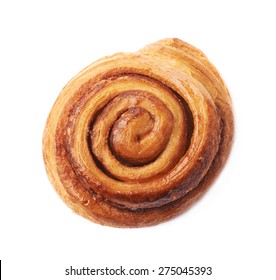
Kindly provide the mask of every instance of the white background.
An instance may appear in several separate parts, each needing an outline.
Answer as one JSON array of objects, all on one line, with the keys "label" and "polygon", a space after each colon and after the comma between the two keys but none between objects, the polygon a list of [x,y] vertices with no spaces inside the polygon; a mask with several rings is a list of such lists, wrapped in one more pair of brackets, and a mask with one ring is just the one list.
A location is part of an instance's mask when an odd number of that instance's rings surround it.
[{"label": "white background", "polygon": [[[275,37],[276,15],[275,1],[149,1],[91,1],[0,1],[0,72],[1,76],[0,87],[0,173],[0,255],[3,279],[104,279],[108,277],[66,277],[64,270],[71,265],[77,268],[87,266],[98,268],[123,266],[158,270],[158,266],[213,266],[213,276],[198,277],[172,276],[125,277],[121,279],[276,279],[276,228],[276,183],[275,179],[276,137],[275,80],[276,48]],[[154,227],[139,229],[115,229],[94,224],[74,214],[61,202],[48,181],[43,165],[41,141],[46,118],[62,87],[78,72],[96,59],[121,51],[135,51],[148,44],[167,37],[177,37],[194,45],[203,51],[218,69],[230,89],[235,109],[236,131],[235,142],[230,159],[219,179],[203,199],[185,214],[169,222]]]}]

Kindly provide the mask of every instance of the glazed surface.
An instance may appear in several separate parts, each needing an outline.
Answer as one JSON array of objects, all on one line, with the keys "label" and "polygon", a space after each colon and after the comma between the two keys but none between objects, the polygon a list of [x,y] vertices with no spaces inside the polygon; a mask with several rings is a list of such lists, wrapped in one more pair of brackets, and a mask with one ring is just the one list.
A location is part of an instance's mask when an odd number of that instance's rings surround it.
[{"label": "glazed surface", "polygon": [[147,46],[136,53],[119,53],[109,57],[105,57],[93,63],[82,71],[67,84],[60,94],[49,115],[43,137],[43,152],[46,169],[51,182],[65,203],[77,213],[94,222],[115,227],[139,227],[157,224],[172,218],[181,213],[205,192],[220,172],[229,154],[233,138],[233,118],[231,100],[227,89],[218,72],[201,51],[178,39],[165,39]]}]

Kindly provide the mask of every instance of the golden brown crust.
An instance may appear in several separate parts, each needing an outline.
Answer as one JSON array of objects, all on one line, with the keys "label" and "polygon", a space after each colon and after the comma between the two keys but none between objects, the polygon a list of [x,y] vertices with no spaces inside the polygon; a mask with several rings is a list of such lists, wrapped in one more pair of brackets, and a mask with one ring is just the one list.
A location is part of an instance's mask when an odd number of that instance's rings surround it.
[{"label": "golden brown crust", "polygon": [[43,153],[47,173],[55,189],[69,207],[82,216],[94,222],[115,227],[139,227],[157,224],[173,217],[181,213],[205,192],[219,173],[229,154],[233,137],[233,119],[231,101],[228,91],[218,72],[201,51],[178,39],[165,39],[147,46],[136,53],[120,53],[100,59],[83,70],[67,84],[60,94],[49,115],[43,136]]}]

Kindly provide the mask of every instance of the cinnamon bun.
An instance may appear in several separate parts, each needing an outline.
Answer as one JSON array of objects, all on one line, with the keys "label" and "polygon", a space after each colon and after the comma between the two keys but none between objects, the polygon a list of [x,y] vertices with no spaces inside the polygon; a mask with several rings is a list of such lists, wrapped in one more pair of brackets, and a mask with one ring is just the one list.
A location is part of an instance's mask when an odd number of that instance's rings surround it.
[{"label": "cinnamon bun", "polygon": [[202,52],[189,44],[177,39],[165,39],[149,45],[135,53],[119,53],[96,61],[76,75],[63,89],[50,112],[44,132],[43,141],[43,155],[48,176],[55,189],[67,205],[80,215],[94,222],[115,227],[140,227],[154,225],[172,218],[181,213],[205,192],[220,172],[230,152],[233,136],[233,117],[231,99],[226,86],[218,72]]}]

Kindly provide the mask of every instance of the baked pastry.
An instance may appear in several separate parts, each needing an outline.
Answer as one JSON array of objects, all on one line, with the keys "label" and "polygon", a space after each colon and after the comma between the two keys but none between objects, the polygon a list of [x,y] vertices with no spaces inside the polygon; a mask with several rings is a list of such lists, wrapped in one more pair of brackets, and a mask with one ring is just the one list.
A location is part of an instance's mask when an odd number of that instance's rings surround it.
[{"label": "baked pastry", "polygon": [[149,45],[135,53],[119,53],[96,61],[76,75],[63,89],[50,112],[46,125],[43,138],[43,153],[47,173],[52,184],[65,203],[77,213],[93,222],[116,227],[140,227],[154,225],[172,218],[181,213],[205,192],[221,170],[229,154],[233,137],[233,118],[231,100],[227,89],[218,72],[201,51],[178,39],[165,39]]}]

